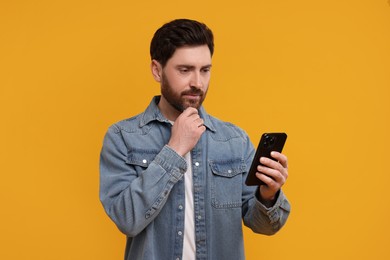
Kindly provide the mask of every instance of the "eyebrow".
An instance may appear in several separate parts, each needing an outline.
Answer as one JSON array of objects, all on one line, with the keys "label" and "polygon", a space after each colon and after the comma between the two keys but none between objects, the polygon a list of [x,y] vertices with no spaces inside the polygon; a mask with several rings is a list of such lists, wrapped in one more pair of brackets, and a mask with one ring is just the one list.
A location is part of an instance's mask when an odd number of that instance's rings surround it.
[{"label": "eyebrow", "polygon": [[[191,69],[195,69],[195,66],[191,65],[180,64],[182,65],[177,65],[176,68],[182,68]],[[202,65],[201,69],[210,68],[213,66],[210,64],[207,65],[203,66]]]}]

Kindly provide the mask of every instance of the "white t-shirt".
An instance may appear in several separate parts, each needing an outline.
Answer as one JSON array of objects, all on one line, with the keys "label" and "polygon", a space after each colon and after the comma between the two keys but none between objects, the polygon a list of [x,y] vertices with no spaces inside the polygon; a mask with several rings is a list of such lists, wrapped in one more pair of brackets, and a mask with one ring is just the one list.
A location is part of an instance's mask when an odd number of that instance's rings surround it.
[{"label": "white t-shirt", "polygon": [[194,211],[193,188],[193,179],[191,155],[189,151],[184,157],[187,163],[187,170],[184,175],[185,189],[185,215],[184,230],[183,253],[182,260],[196,260],[195,232]]},{"label": "white t-shirt", "polygon": [[[193,188],[193,179],[192,166],[191,153],[189,152],[183,156],[187,163],[187,170],[184,175],[185,189],[185,211],[184,228],[183,247],[183,251],[182,260],[196,260],[195,232],[194,211]],[[172,121],[169,122],[173,125],[175,123]]]}]

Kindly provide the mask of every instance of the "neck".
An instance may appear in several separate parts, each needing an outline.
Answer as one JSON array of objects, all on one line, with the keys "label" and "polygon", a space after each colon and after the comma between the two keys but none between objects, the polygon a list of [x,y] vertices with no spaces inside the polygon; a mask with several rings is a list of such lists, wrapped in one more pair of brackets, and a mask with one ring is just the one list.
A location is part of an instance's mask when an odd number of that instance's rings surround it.
[{"label": "neck", "polygon": [[176,119],[182,112],[177,110],[177,109],[170,105],[167,101],[162,95],[158,104],[158,108],[159,108],[161,112],[164,117],[171,121],[175,121]]}]

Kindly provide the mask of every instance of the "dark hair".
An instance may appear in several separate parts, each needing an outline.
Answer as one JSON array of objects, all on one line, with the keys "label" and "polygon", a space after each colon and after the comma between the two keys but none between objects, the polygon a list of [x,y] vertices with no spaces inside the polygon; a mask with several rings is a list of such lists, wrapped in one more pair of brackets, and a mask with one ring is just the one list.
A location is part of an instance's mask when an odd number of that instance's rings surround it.
[{"label": "dark hair", "polygon": [[207,44],[212,57],[214,50],[214,40],[212,31],[204,24],[194,20],[184,19],[177,19],[163,25],[163,26],[156,31],[151,42],[150,51],[151,58],[156,60],[164,67],[169,59],[172,57],[177,48],[185,46],[197,46]]}]

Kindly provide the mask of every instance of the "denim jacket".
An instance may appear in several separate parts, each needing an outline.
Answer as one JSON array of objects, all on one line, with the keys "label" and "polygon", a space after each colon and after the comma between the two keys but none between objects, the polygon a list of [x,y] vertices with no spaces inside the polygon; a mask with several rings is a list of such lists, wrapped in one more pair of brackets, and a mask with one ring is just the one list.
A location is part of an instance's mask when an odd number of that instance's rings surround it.
[{"label": "denim jacket", "polygon": [[[186,161],[168,146],[172,125],[161,113],[157,106],[160,97],[155,97],[145,111],[145,112],[111,126],[105,136],[100,159],[100,199],[106,212],[119,229],[127,236],[125,259],[137,260],[141,259],[150,260],[181,259],[183,247],[184,211],[185,204],[183,175],[187,168]],[[207,114],[202,106],[198,112],[203,119],[206,130],[191,152],[192,160],[194,199],[196,259],[225,260],[236,260],[245,259],[242,228],[242,222],[256,233],[271,235],[278,231],[285,223],[290,211],[290,205],[282,191],[278,192],[277,202],[269,209],[257,200],[258,187],[246,186],[244,182],[254,154],[254,148],[247,135],[239,128],[229,123],[223,122]]]}]

